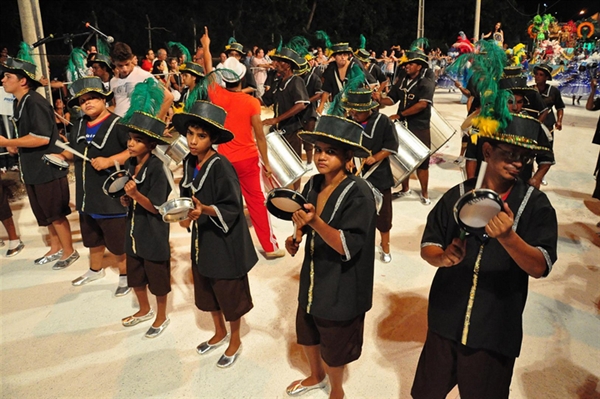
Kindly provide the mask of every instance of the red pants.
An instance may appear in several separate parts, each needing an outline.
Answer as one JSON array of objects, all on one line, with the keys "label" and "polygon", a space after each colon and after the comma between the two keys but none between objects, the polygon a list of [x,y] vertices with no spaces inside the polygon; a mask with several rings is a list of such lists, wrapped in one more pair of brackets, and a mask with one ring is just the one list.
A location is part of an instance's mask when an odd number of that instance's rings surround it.
[{"label": "red pants", "polygon": [[277,240],[273,232],[268,213],[265,204],[265,195],[262,188],[261,179],[261,168],[258,157],[254,157],[237,162],[233,162],[232,164],[238,176],[245,201],[250,215],[251,221],[264,252],[272,252],[278,249]]}]

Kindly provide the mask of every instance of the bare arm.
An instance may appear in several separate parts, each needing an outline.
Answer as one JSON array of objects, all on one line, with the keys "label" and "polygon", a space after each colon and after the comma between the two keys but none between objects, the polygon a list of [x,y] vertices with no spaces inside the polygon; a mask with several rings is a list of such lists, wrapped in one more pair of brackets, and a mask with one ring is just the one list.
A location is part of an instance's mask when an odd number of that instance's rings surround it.
[{"label": "bare arm", "polygon": [[437,267],[450,267],[459,263],[464,259],[466,246],[466,241],[457,238],[456,237],[446,249],[433,245],[429,245],[421,248],[421,257],[431,265]]},{"label": "bare arm", "polygon": [[0,146],[3,147],[33,148],[40,147],[48,144],[51,138],[47,137],[35,136],[31,134],[28,134],[22,137],[12,139],[8,139],[0,135]]},{"label": "bare arm", "polygon": [[307,103],[297,103],[292,107],[288,110],[282,114],[274,118],[267,119],[263,121],[263,125],[274,125],[293,116],[297,114],[306,108]]},{"label": "bare arm", "polygon": [[317,111],[317,114],[321,115],[323,112],[324,107],[326,102],[328,101],[330,93],[324,91],[324,92],[321,93],[321,101],[316,111]]},{"label": "bare arm", "polygon": [[597,84],[597,83],[596,79],[591,79],[590,85],[591,91],[586,103],[586,109],[592,111],[594,110],[594,94],[596,90]]},{"label": "bare arm", "polygon": [[427,101],[419,101],[419,102],[401,112],[400,115],[404,117],[414,115],[419,113],[426,109],[429,104]]}]

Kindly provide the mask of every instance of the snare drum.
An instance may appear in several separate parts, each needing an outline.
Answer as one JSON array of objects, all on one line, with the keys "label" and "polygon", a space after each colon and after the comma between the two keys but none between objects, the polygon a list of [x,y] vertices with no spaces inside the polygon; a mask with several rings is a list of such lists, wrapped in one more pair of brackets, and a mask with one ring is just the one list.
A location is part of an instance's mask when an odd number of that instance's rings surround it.
[{"label": "snare drum", "polygon": [[105,181],[102,188],[104,193],[114,198],[118,198],[125,195],[125,191],[124,187],[128,181],[132,178],[131,174],[125,170],[121,170],[112,173]]},{"label": "snare drum", "polygon": [[485,227],[491,219],[499,213],[503,208],[503,202],[499,195],[494,191],[489,189],[474,189],[461,196],[456,203],[453,210],[455,220],[463,230],[469,233],[482,235],[485,231]]},{"label": "snare drum", "polygon": [[167,201],[160,206],[158,210],[162,217],[163,221],[168,223],[179,222],[184,220],[188,218],[188,214],[189,210],[194,209],[193,199],[185,197],[180,198],[175,198]]},{"label": "snare drum", "polygon": [[399,145],[397,154],[393,154],[389,156],[390,164],[395,183],[394,188],[398,187],[413,171],[417,169],[420,164],[429,156],[430,152],[429,148],[422,143],[422,141],[413,134],[400,121],[395,121],[394,126],[398,139]]},{"label": "snare drum", "polygon": [[430,126],[431,138],[431,154],[435,153],[445,145],[456,132],[456,129],[449,124],[446,119],[442,117],[436,109],[432,105],[431,110]]},{"label": "snare drum", "polygon": [[307,172],[299,156],[292,148],[280,131],[273,131],[266,135],[268,157],[273,176],[274,183],[281,187],[290,186],[298,180]]},{"label": "snare drum", "polygon": [[59,170],[63,170],[68,169],[69,166],[67,162],[61,158],[54,154],[44,154],[42,157],[43,161],[48,165],[50,165],[59,169]]},{"label": "snare drum", "polygon": [[293,190],[286,188],[276,188],[267,195],[266,204],[267,210],[276,217],[285,220],[292,220],[293,213],[301,209],[304,209],[304,205],[308,202],[301,194]]}]

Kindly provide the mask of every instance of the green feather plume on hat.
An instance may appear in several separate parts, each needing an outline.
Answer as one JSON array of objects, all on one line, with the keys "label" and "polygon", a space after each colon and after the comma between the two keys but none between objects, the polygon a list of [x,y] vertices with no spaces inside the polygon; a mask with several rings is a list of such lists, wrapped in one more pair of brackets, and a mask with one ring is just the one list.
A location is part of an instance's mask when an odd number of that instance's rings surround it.
[{"label": "green feather plume on hat", "polygon": [[230,37],[228,41],[228,44],[231,44],[236,42],[236,39],[234,37]]},{"label": "green feather plume on hat", "polygon": [[365,49],[366,47],[366,37],[362,34],[360,34],[360,43],[358,48],[361,49]]},{"label": "green feather plume on hat", "polygon": [[97,41],[97,47],[98,53],[104,55],[108,57],[110,57],[110,47],[108,43],[103,37],[99,37]]},{"label": "green feather plume on hat", "polygon": [[[463,69],[468,62],[471,62],[472,81],[474,82],[475,88],[481,97],[481,110],[480,114],[473,122],[473,126],[479,129],[480,133],[492,134],[505,129],[512,119],[508,107],[508,99],[513,95],[507,90],[499,89],[498,83],[502,76],[507,61],[506,56],[502,48],[492,41],[481,40],[474,45],[480,50],[476,53],[469,53],[461,55],[448,69],[451,72],[457,72]],[[473,135],[474,142],[477,136]]]},{"label": "green feather plume on hat", "polygon": [[428,39],[424,37],[421,37],[412,42],[410,46],[411,51],[415,51],[419,50],[424,51],[429,45]]},{"label": "green feather plume on hat", "polygon": [[310,44],[308,40],[302,36],[293,36],[290,40],[285,47],[292,50],[302,57],[306,56],[309,52],[308,48]]},{"label": "green feather plume on hat", "polygon": [[352,66],[348,72],[347,79],[346,83],[344,87],[333,99],[331,103],[327,113],[328,115],[343,116],[345,111],[341,104],[342,98],[344,98],[349,91],[357,91],[365,85],[365,77],[364,73],[362,69],[357,63],[353,63]]},{"label": "green feather plume on hat", "polygon": [[221,72],[225,70],[234,73],[234,72],[227,69],[215,69],[208,74],[202,78],[198,78],[197,82],[193,89],[189,93],[187,98],[184,104],[184,112],[188,112],[197,101],[204,100],[208,100],[208,88],[210,83],[214,82],[219,85],[222,83]]},{"label": "green feather plume on hat", "polygon": [[86,63],[87,55],[86,51],[81,48],[74,48],[70,55],[66,68],[67,74],[70,80],[74,81],[87,75],[87,68]]},{"label": "green feather plume on hat", "polygon": [[326,43],[325,44],[326,48],[330,48],[332,47],[332,43],[329,37],[325,31],[321,30],[317,31],[316,30],[316,35],[317,39],[322,40]]},{"label": "green feather plume on hat", "polygon": [[279,44],[278,44],[276,52],[278,53],[282,50],[283,44],[283,38],[281,34],[280,37]]},{"label": "green feather plume on hat", "polygon": [[31,54],[31,47],[25,42],[21,42],[19,48],[16,58],[26,61],[35,65],[37,65],[36,64]]},{"label": "green feather plume on hat", "polygon": [[153,116],[157,115],[162,105],[164,98],[164,90],[162,85],[153,77],[149,77],[143,82],[136,85],[130,97],[130,106],[128,110],[122,118],[120,122],[125,124],[129,122],[135,111],[137,111],[149,114]]},{"label": "green feather plume on hat", "polygon": [[179,42],[168,42],[167,44],[169,48],[173,48],[174,47],[178,49],[180,51],[184,58],[184,62],[188,62],[192,61],[192,57],[189,50],[181,43]]}]

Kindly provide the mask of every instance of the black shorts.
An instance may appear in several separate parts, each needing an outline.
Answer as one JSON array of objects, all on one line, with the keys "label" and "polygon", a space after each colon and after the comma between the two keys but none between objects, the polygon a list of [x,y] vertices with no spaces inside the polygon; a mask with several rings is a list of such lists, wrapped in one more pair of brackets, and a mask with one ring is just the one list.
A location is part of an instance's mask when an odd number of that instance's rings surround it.
[{"label": "black shorts", "polygon": [[296,326],[297,340],[298,344],[305,346],[310,346],[319,345],[322,359],[329,367],[340,367],[358,359],[361,355],[362,349],[364,329],[364,313],[350,320],[342,321],[335,321],[323,319],[306,313],[305,309],[298,305],[296,321]]},{"label": "black shorts", "polygon": [[156,296],[163,296],[167,294],[171,291],[170,276],[170,260],[165,261],[155,262],[134,256],[128,254],[126,258],[127,274],[127,279],[129,287],[143,287],[147,285],[151,293]]},{"label": "black shorts", "polygon": [[198,272],[196,264],[192,262],[192,268],[194,284],[195,302],[197,308],[203,311],[212,312],[221,311],[228,322],[235,321],[239,319],[247,313],[253,308],[253,304],[247,275],[237,279],[216,279],[203,276]]},{"label": "black shorts", "polygon": [[458,384],[461,399],[503,399],[508,398],[515,358],[482,349],[478,350],[470,348],[429,331],[419,360],[411,392],[412,397],[416,399],[425,398],[445,398],[452,388]]},{"label": "black shorts", "polygon": [[84,212],[80,212],[80,226],[83,243],[86,248],[92,248],[101,246],[105,246],[113,255],[121,255],[125,253],[125,236],[127,228],[127,217],[106,218],[96,219]]},{"label": "black shorts", "polygon": [[39,226],[48,226],[55,221],[65,217],[71,213],[69,205],[69,189],[67,177],[66,176],[46,183],[33,185],[27,184],[25,186],[33,213]]},{"label": "black shorts", "polygon": [[382,206],[379,213],[377,217],[376,226],[377,230],[384,233],[390,231],[392,226],[393,211],[392,210],[392,193],[391,188],[384,190],[379,190],[383,196]]},{"label": "black shorts", "polygon": [[[430,129],[424,129],[420,130],[410,130],[427,148],[431,148],[431,136]],[[419,166],[417,169],[420,170],[428,170],[429,168],[429,157],[427,157]]]}]

